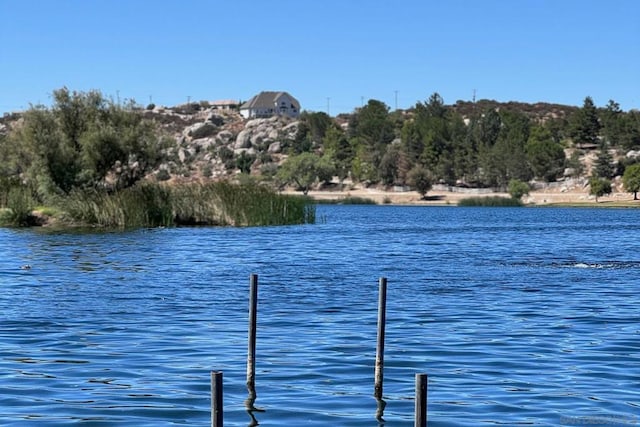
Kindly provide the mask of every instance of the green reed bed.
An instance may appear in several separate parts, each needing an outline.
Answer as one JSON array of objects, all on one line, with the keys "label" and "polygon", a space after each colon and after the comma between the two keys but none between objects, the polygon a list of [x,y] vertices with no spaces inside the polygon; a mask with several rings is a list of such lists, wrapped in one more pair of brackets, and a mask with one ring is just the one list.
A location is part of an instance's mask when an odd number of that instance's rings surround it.
[{"label": "green reed bed", "polygon": [[18,227],[34,225],[37,219],[33,214],[33,209],[38,203],[33,190],[30,186],[23,185],[19,181],[12,179],[0,178],[0,226]]},{"label": "green reed bed", "polygon": [[375,205],[377,204],[375,200],[369,198],[354,196],[345,196],[347,197],[332,199],[319,199],[315,201],[318,204],[334,204],[355,205]]},{"label": "green reed bed", "polygon": [[78,190],[73,192],[67,197],[61,200],[61,205],[70,220],[82,224],[110,228],[125,228],[148,227],[168,226],[173,224],[173,216],[171,192],[168,188],[154,184],[141,184],[127,189],[111,193],[95,190]]},{"label": "green reed bed", "polygon": [[186,184],[173,187],[155,183],[142,184],[114,193],[100,192],[95,190],[74,192],[64,201],[65,209],[70,219],[81,224],[112,228],[129,228],[186,225],[222,225],[245,226],[276,225],[311,223],[315,222],[315,208],[309,199],[296,196],[286,196],[278,194],[266,188],[255,185],[237,185],[223,182],[204,184]]},{"label": "green reed bed", "polygon": [[458,203],[458,206],[469,207],[520,207],[524,205],[519,199],[508,197],[492,196],[487,197],[473,197],[461,199]]},{"label": "green reed bed", "polygon": [[256,184],[237,185],[224,182],[218,182],[202,185],[202,191],[207,195],[212,194],[225,224],[244,226],[259,225],[257,226],[315,223],[315,208],[312,198],[278,194],[267,188]]}]

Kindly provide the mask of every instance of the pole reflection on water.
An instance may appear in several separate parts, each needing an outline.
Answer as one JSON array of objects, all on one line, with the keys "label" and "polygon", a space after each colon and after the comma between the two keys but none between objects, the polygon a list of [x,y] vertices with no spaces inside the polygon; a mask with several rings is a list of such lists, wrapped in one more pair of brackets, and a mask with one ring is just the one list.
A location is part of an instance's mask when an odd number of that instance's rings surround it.
[{"label": "pole reflection on water", "polygon": [[251,419],[248,425],[250,427],[254,427],[260,425],[255,415],[256,412],[264,412],[266,410],[255,407],[255,403],[257,396],[254,385],[247,384],[248,393],[248,397],[245,401],[245,406],[248,413]]}]

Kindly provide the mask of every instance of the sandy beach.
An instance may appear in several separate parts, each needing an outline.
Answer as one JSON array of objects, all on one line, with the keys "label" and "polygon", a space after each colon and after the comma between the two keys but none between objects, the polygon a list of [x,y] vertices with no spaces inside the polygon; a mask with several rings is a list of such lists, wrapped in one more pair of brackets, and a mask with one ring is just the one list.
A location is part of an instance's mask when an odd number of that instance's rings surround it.
[{"label": "sandy beach", "polygon": [[[375,188],[355,187],[342,191],[329,190],[310,191],[308,195],[318,200],[338,200],[350,197],[356,197],[370,199],[379,204],[414,205],[457,205],[462,198],[493,196],[509,197],[509,193],[482,191],[467,189],[449,189],[437,186],[426,194],[426,198],[422,199],[416,191],[387,191]],[[589,194],[589,187],[584,187],[580,185],[572,185],[533,191],[523,197],[523,202],[528,205],[591,205],[596,206],[619,205],[632,206],[636,204],[640,207],[640,201],[633,201],[633,194],[624,192],[616,189],[609,195],[599,197],[597,204],[594,196]],[[293,191],[286,191],[290,194],[297,194]]]}]

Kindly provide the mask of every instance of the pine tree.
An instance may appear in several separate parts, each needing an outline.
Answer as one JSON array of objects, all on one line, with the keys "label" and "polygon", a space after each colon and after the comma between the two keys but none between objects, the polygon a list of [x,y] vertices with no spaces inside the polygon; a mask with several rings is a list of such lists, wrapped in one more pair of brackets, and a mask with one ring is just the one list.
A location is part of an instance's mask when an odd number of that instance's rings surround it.
[{"label": "pine tree", "polygon": [[598,113],[591,97],[586,97],[582,108],[575,113],[572,117],[570,127],[570,136],[573,138],[575,145],[582,146],[586,144],[597,144],[601,125],[598,117]]}]

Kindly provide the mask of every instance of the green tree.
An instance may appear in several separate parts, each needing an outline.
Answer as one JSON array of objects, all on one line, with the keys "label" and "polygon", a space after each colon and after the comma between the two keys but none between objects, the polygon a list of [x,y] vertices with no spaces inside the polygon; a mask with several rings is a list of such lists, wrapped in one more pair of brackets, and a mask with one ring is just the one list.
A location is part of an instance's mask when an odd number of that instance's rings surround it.
[{"label": "green tree", "polygon": [[530,189],[529,185],[525,182],[515,179],[509,181],[508,187],[508,191],[512,198],[520,200],[523,196],[529,194]]},{"label": "green tree", "polygon": [[395,137],[394,123],[389,114],[389,107],[380,101],[370,99],[367,105],[358,110],[351,118],[349,125],[350,140],[355,154],[352,169],[356,179],[376,182],[380,179],[377,173],[380,162],[388,144],[392,142]]},{"label": "green tree", "polygon": [[386,185],[392,185],[398,181],[399,173],[399,167],[398,167],[401,155],[400,147],[396,144],[387,145],[387,149],[381,160],[379,168],[379,174],[383,183]]},{"label": "green tree", "polygon": [[428,191],[430,191],[433,185],[433,181],[430,172],[425,168],[421,166],[416,166],[408,172],[408,181],[409,185],[416,189],[416,190],[421,196],[424,199]]},{"label": "green tree", "polygon": [[75,188],[122,188],[130,186],[145,176],[160,161],[160,152],[167,140],[162,138],[151,122],[147,121],[133,108],[133,104],[123,106],[106,100],[97,90],[85,93],[71,92],[65,88],[53,92],[53,107],[34,106],[25,112],[22,126],[12,135],[13,141],[19,149],[17,155],[19,165],[16,169],[34,185],[42,196],[60,192],[68,193]]},{"label": "green tree", "polygon": [[634,200],[638,200],[637,193],[640,189],[640,163],[636,163],[627,167],[624,172],[623,179],[623,184],[626,191],[634,194]]},{"label": "green tree", "polygon": [[340,184],[348,177],[354,156],[353,149],[344,132],[337,126],[330,126],[327,130],[323,139],[323,143],[324,155],[330,158],[335,167],[335,172],[340,180]]},{"label": "green tree", "polygon": [[526,146],[526,151],[529,164],[535,177],[541,178],[548,182],[554,181],[562,175],[566,162],[566,158],[563,147],[558,143],[553,140],[551,132],[547,128],[540,126],[535,126],[531,131]]},{"label": "green tree", "polygon": [[303,112],[300,117],[299,122],[298,129],[291,152],[293,154],[297,154],[310,151],[322,144],[322,142],[328,130],[336,126],[330,116],[323,112]]},{"label": "green tree", "polygon": [[497,185],[503,188],[508,185],[509,180],[513,179],[528,180],[531,178],[531,173],[527,159],[525,145],[529,136],[529,120],[523,113],[510,112],[506,111],[500,115],[502,121],[502,125],[495,145],[491,148],[490,155],[489,170],[487,171],[493,178],[493,185]]},{"label": "green tree", "polygon": [[613,177],[614,173],[614,169],[613,160],[612,156],[604,143],[602,143],[595,164],[594,175],[601,178],[609,179]]},{"label": "green tree", "polygon": [[591,97],[586,97],[583,104],[583,107],[573,114],[570,120],[570,135],[576,145],[581,146],[585,144],[597,144],[601,126],[598,115],[598,112]]},{"label": "green tree", "polygon": [[308,152],[291,156],[283,163],[278,171],[277,176],[283,183],[288,184],[294,183],[299,191],[306,195],[314,183],[320,179],[325,180],[332,174],[328,171],[330,165],[327,159],[321,159],[317,154]]},{"label": "green tree", "polygon": [[451,147],[450,122],[448,111],[442,98],[438,93],[433,93],[425,103],[418,102],[414,109],[414,116],[412,120],[405,122],[401,132],[401,137],[403,149],[412,165],[420,164],[434,172],[438,178],[450,178],[453,172],[453,160],[450,155],[452,151]]},{"label": "green tree", "polygon": [[590,189],[590,194],[595,196],[596,203],[598,203],[598,198],[606,194],[610,194],[612,192],[611,181],[597,176],[592,176],[589,181]]}]

